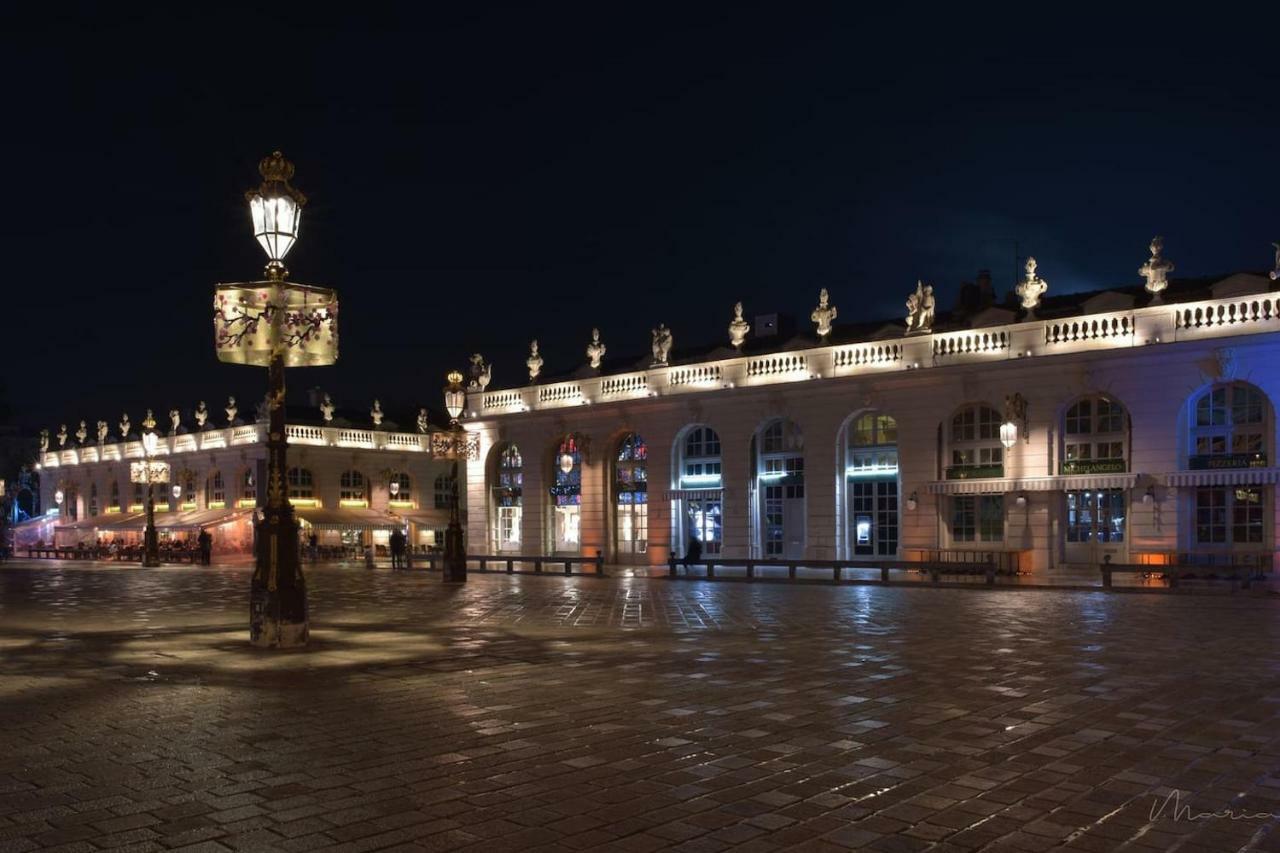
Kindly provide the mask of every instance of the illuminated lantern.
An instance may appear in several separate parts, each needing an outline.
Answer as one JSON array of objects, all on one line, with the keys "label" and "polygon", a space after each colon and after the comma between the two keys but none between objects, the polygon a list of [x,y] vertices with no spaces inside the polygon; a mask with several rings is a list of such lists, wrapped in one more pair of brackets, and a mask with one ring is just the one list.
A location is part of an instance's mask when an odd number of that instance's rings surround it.
[{"label": "illuminated lantern", "polygon": [[572,472],[574,464],[574,459],[571,453],[566,452],[561,455],[559,461],[560,470],[566,475]]},{"label": "illuminated lantern", "polygon": [[173,485],[171,490],[173,496],[175,500],[180,499],[182,494],[182,487],[178,484]]},{"label": "illuminated lantern", "polygon": [[247,191],[245,197],[249,203],[255,236],[269,258],[268,279],[282,279],[286,271],[282,263],[298,236],[302,208],[306,202],[306,197],[289,183],[294,173],[294,165],[285,159],[279,150],[260,161],[259,168],[263,181],[260,187]]},{"label": "illuminated lantern", "polygon": [[1000,426],[999,431],[1000,441],[1006,449],[1010,449],[1016,444],[1018,436],[1018,431],[1017,426],[1012,420],[1008,420]]},{"label": "illuminated lantern", "polygon": [[466,398],[465,391],[461,383],[463,378],[462,374],[456,370],[448,372],[447,377],[448,384],[443,390],[446,411],[455,425],[462,414],[465,406]]},{"label": "illuminated lantern", "polygon": [[60,506],[64,503],[65,497],[63,490],[59,489],[55,491],[54,497],[56,505]]}]

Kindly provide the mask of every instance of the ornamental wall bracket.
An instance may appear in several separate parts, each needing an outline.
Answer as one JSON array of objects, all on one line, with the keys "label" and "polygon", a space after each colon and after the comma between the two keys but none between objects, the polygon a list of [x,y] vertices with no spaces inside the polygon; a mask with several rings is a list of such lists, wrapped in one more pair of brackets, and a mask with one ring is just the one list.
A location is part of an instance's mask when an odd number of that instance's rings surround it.
[{"label": "ornamental wall bracket", "polygon": [[1236,349],[1232,347],[1217,347],[1213,352],[1217,377],[1221,382],[1236,378],[1238,367],[1238,357]]}]

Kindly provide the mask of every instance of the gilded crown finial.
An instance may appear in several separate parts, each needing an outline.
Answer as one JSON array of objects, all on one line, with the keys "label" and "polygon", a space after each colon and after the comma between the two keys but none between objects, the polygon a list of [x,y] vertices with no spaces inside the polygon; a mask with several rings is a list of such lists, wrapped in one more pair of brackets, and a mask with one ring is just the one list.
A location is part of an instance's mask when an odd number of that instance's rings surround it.
[{"label": "gilded crown finial", "polygon": [[295,165],[285,158],[281,151],[277,150],[270,155],[261,159],[258,168],[263,180],[261,186],[245,191],[246,199],[250,200],[254,197],[283,194],[292,198],[300,207],[305,206],[307,199],[305,195],[290,183],[295,173]]}]

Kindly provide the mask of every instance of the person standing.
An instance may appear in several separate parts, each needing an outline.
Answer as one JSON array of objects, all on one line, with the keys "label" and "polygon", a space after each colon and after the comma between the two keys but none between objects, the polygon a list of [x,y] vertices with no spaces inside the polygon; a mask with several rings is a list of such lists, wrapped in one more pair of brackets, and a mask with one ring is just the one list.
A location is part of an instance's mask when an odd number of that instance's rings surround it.
[{"label": "person standing", "polygon": [[200,553],[201,564],[207,566],[211,565],[212,537],[205,528],[201,528],[198,537],[198,545]]}]

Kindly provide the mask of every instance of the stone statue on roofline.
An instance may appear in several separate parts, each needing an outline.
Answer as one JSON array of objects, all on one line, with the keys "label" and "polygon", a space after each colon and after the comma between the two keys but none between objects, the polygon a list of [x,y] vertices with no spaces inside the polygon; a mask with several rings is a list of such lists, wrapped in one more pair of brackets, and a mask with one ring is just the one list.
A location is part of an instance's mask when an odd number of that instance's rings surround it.
[{"label": "stone statue on roofline", "polygon": [[198,430],[203,430],[208,418],[208,412],[205,401],[201,400],[194,412],[194,416]]},{"label": "stone statue on roofline", "polygon": [[656,329],[651,330],[653,361],[651,367],[667,366],[669,354],[673,344],[673,337],[671,331],[661,323]]},{"label": "stone statue on roofline", "polygon": [[586,354],[589,360],[590,367],[594,369],[600,369],[602,360],[607,351],[607,347],[600,339],[600,333],[598,328],[592,328],[592,341],[587,345]]},{"label": "stone statue on roofline", "polygon": [[49,437],[49,429],[41,429],[39,436],[39,444],[41,454],[48,452],[50,435]]},{"label": "stone statue on roofline", "polygon": [[375,399],[370,414],[374,428],[380,428],[384,418],[384,414],[381,408],[379,399]]},{"label": "stone statue on roofline", "polygon": [[67,428],[66,424],[61,424],[58,432],[56,436],[58,441],[58,445],[60,449],[65,447],[68,436]]},{"label": "stone statue on roofline", "polygon": [[152,409],[148,408],[146,411],[142,426],[145,431],[149,432],[154,430],[157,425]]},{"label": "stone statue on roofline", "polygon": [[1275,251],[1275,256],[1273,264],[1274,268],[1269,274],[1270,279],[1274,281],[1280,279],[1280,241],[1271,243]]},{"label": "stone statue on roofline", "polygon": [[96,425],[97,437],[97,441],[99,445],[105,444],[107,437],[108,437],[109,427],[107,422],[103,420],[99,420]]},{"label": "stone statue on roofline", "polygon": [[131,429],[131,425],[129,416],[127,412],[123,413],[119,424],[120,434],[120,440],[125,441],[130,433]]},{"label": "stone statue on roofline", "polygon": [[1138,270],[1139,274],[1146,279],[1145,289],[1153,295],[1152,303],[1158,303],[1162,300],[1161,295],[1168,285],[1167,276],[1176,268],[1172,262],[1162,256],[1163,240],[1161,236],[1155,236],[1149,246],[1151,256],[1145,264]]},{"label": "stone statue on roofline", "polygon": [[836,306],[829,304],[829,295],[827,289],[823,287],[820,291],[818,304],[811,314],[811,321],[815,323],[818,336],[823,339],[829,336],[832,329],[832,323],[837,318],[838,312]]},{"label": "stone statue on roofline", "polygon": [[1037,263],[1035,257],[1028,257],[1025,267],[1026,277],[1014,288],[1021,301],[1021,305],[1027,311],[1026,319],[1030,320],[1035,318],[1035,309],[1039,305],[1041,298],[1048,288],[1047,282],[1036,275]]},{"label": "stone statue on roofline", "polygon": [[540,374],[544,361],[539,353],[538,342],[535,338],[530,345],[530,355],[526,361],[530,382],[536,382]]},{"label": "stone statue on roofline", "polygon": [[483,392],[487,387],[491,380],[491,375],[492,365],[485,363],[484,358],[481,353],[476,353],[471,356],[470,361],[471,365],[470,372],[470,386],[478,389]]},{"label": "stone statue on roofline", "polygon": [[935,301],[932,286],[923,285],[922,280],[918,280],[917,288],[906,300],[907,315],[906,320],[908,333],[922,333],[930,331],[934,317]]},{"label": "stone statue on roofline", "polygon": [[171,423],[171,435],[177,434],[179,430],[181,418],[180,409],[174,408],[169,411],[169,416]]},{"label": "stone statue on roofline", "polygon": [[427,410],[426,408],[420,408],[417,417],[417,429],[420,434],[427,434],[430,429]]},{"label": "stone statue on roofline", "polygon": [[335,409],[334,405],[329,394],[325,393],[320,406],[323,421],[327,425],[332,422]]},{"label": "stone statue on roofline", "polygon": [[227,420],[227,425],[232,426],[234,425],[238,409],[235,397],[231,395],[224,410]]},{"label": "stone statue on roofline", "polygon": [[75,435],[79,444],[84,445],[88,436],[88,432],[87,425],[85,420],[81,420]]},{"label": "stone statue on roofline", "polygon": [[750,331],[751,327],[749,323],[743,318],[743,305],[740,301],[734,304],[734,316],[728,328],[731,344],[736,349],[740,349],[744,342],[747,335]]}]

